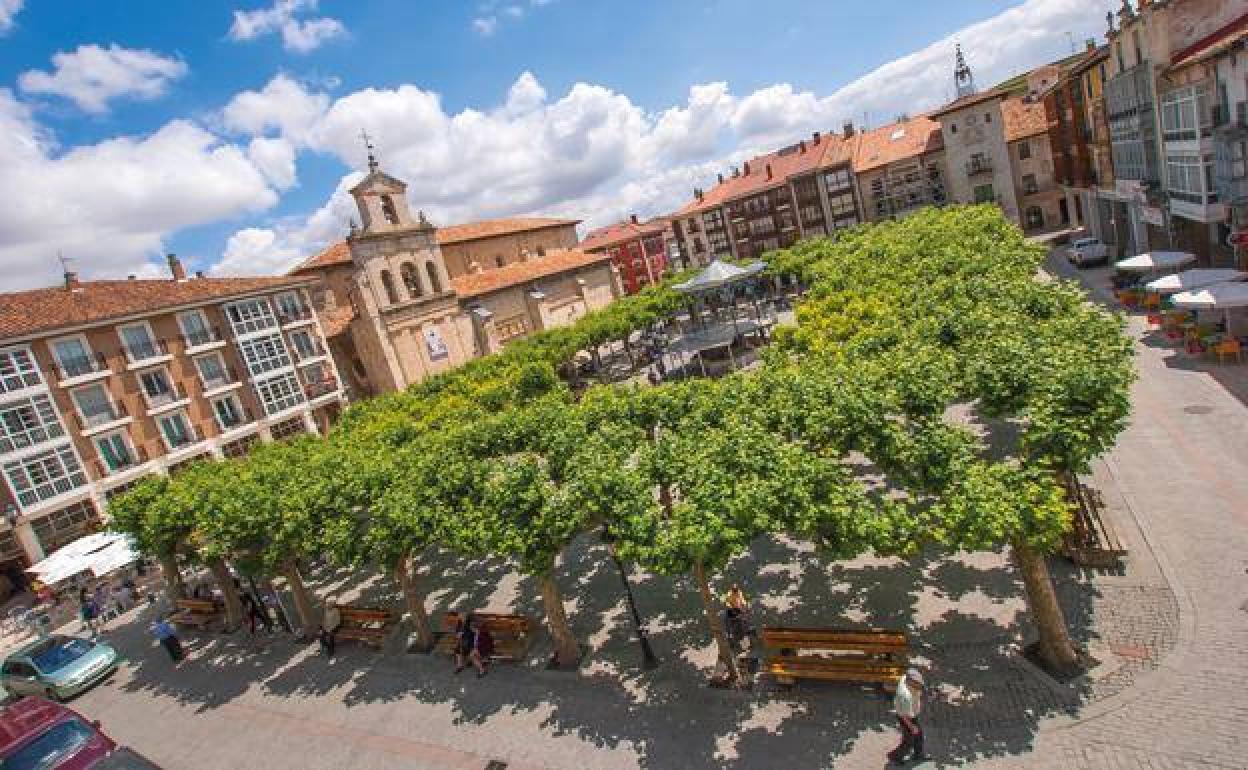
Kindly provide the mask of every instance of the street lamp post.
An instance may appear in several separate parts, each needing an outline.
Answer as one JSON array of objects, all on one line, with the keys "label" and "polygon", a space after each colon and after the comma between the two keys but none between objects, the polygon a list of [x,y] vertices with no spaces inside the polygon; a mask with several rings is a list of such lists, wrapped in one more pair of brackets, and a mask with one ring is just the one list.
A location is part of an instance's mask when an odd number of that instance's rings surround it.
[{"label": "street lamp post", "polygon": [[628,577],[624,567],[617,555],[614,545],[614,537],[608,526],[604,524],[601,537],[616,568],[623,584],[627,602],[643,657],[643,668],[649,670],[656,668],[660,664],[651,647],[648,636],[640,617]]}]

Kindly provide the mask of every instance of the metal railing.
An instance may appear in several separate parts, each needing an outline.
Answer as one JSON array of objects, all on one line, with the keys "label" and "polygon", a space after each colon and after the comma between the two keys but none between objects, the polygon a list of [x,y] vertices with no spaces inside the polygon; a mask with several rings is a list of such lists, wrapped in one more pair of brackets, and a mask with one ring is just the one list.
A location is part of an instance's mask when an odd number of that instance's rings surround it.
[{"label": "metal railing", "polygon": [[183,332],[180,336],[182,340],[184,347],[189,348],[201,346],[216,342],[223,340],[223,337],[218,327],[210,326],[201,329],[197,329],[189,333]]},{"label": "metal railing", "polygon": [[77,413],[73,415],[79,430],[84,431],[122,419],[130,415],[126,403],[118,401],[109,405],[108,409],[84,417]]},{"label": "metal railing", "polygon": [[56,360],[56,368],[62,380],[95,373],[110,371],[107,359],[103,354],[98,352],[88,355]]},{"label": "metal railing", "polygon": [[134,346],[125,345],[125,354],[130,364],[134,364],[146,360],[169,354],[169,347],[166,341],[161,339],[149,340],[142,344]]}]

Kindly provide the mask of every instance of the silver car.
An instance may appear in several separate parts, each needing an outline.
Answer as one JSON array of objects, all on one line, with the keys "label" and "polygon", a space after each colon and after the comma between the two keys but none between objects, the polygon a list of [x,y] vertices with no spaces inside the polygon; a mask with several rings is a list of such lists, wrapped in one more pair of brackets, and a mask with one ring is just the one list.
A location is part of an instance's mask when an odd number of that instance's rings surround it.
[{"label": "silver car", "polygon": [[58,700],[72,697],[111,675],[119,665],[119,656],[115,649],[106,644],[71,636],[53,635],[30,643],[10,654],[0,666],[0,682],[11,693],[21,695],[36,695]]}]

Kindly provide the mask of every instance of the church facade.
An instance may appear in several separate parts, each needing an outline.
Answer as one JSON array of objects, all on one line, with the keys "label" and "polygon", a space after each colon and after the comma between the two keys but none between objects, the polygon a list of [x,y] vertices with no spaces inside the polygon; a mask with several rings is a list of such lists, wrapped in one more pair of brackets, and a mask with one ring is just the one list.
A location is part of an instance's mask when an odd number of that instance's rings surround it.
[{"label": "church facade", "polygon": [[405,183],[381,171],[370,156],[370,173],[350,191],[360,213],[360,224],[343,240],[296,267],[291,274],[321,278],[312,298],[324,321],[326,340],[353,397],[401,389],[466,362],[497,351],[511,341],[545,329],[566,325],[623,295],[619,277],[607,254],[590,254],[577,249],[576,220],[534,218],[495,220],[438,228],[408,206]]}]

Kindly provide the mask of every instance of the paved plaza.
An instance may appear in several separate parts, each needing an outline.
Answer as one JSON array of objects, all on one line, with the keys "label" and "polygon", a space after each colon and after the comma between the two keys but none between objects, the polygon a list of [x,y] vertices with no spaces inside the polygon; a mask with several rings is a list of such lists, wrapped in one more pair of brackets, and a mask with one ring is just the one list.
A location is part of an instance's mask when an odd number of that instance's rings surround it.
[{"label": "paved plaza", "polygon": [[[1092,477],[1130,554],[1117,573],[1080,570],[1055,560],[1054,573],[1073,633],[1102,664],[1081,680],[1060,686],[1023,661],[1018,651],[1030,637],[1016,573],[1004,554],[926,554],[913,560],[867,559],[828,565],[803,543],[763,542],[721,577],[743,583],[763,624],[840,626],[850,622],[906,629],[936,691],[926,711],[931,767],[1187,768],[1248,766],[1248,511],[1248,365],[1219,366],[1175,351],[1134,317],[1131,331],[1140,341],[1134,422]],[[445,658],[374,651],[344,642],[333,662],[285,638],[187,634],[191,659],[177,671],[144,632],[146,609],[113,623],[107,635],[130,660],[112,680],[75,700],[73,706],[104,722],[104,730],[170,768],[484,768],[495,759],[509,768],[880,768],[895,739],[889,698],[873,690],[804,683],[786,692],[761,678],[746,692],[712,690],[703,684],[714,657],[691,581],[638,576],[634,587],[663,666],[643,672],[614,568],[600,544],[586,538],[570,551],[560,574],[571,621],[588,654],[579,673],[545,671],[541,664],[550,643],[540,638],[526,665],[499,665],[482,681],[468,671],[456,676]],[[469,563],[446,556],[430,559],[425,577],[435,618],[448,609],[508,610],[541,617],[537,586],[498,563]],[[319,575],[317,594],[366,603],[396,601],[392,584],[380,576]],[[1105,300],[1106,270],[1079,274]],[[1072,273],[1055,260],[1052,271]]]}]

